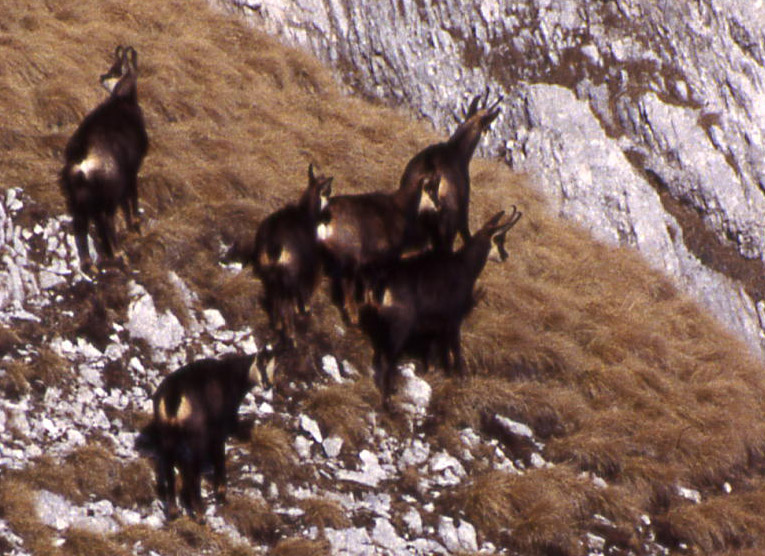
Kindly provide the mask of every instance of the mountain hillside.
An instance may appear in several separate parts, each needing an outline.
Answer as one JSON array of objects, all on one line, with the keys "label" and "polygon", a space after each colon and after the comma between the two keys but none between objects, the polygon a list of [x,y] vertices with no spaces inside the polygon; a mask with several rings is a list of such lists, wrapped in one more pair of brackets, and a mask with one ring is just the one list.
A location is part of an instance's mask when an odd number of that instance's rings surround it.
[{"label": "mountain hillside", "polygon": [[638,248],[654,268],[662,270],[761,355],[765,356],[765,147],[765,11],[759,3],[727,0],[670,3],[641,0],[591,2],[587,0],[462,1],[334,0],[215,0],[219,4],[245,14],[255,27],[280,35],[287,43],[307,48],[333,67],[335,73],[350,89],[423,115],[440,128],[450,123],[454,107],[449,92],[456,88],[490,89],[506,96],[506,109],[484,142],[485,152],[504,159],[514,169],[534,175],[553,210],[586,226],[601,241]]},{"label": "mountain hillside", "polygon": [[[517,205],[525,216],[508,236],[509,261],[487,265],[480,281],[480,301],[463,328],[464,351],[471,376],[465,380],[403,366],[390,413],[385,413],[371,377],[371,345],[357,329],[344,325],[323,284],[312,303],[312,318],[296,349],[281,352],[275,389],[254,391],[241,410],[247,426],[228,446],[229,500],[216,508],[210,492],[205,526],[184,517],[167,524],[155,494],[151,454],[134,446],[150,417],[149,397],[163,376],[190,360],[234,351],[247,354],[274,340],[259,299],[263,290],[249,269],[223,261],[232,245],[247,245],[264,216],[298,197],[306,183],[309,162],[334,179],[335,194],[394,189],[406,162],[421,149],[450,135],[387,106],[342,93],[323,64],[199,0],[51,1],[30,8],[25,2],[6,2],[0,33],[0,552],[12,554],[527,554],[757,554],[765,550],[765,459],[765,380],[759,358],[632,249],[605,245],[574,223],[561,219],[528,176],[513,173],[500,159],[472,161],[471,230],[497,211]],[[98,82],[119,43],[138,50],[138,90],[152,144],[139,176],[143,234],[119,233],[127,254],[125,268],[108,268],[92,279],[80,273],[58,178],[65,142],[86,113],[106,97]],[[443,91],[456,111],[477,91],[466,88]]]}]

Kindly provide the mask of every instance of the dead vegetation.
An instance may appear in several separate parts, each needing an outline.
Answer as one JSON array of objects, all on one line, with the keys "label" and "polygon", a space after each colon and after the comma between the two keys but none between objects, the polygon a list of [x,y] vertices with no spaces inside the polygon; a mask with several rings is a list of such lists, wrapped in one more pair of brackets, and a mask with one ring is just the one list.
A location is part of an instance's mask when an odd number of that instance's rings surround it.
[{"label": "dead vegetation", "polygon": [[[489,435],[491,418],[498,413],[529,425],[545,444],[544,457],[558,466],[513,476],[482,468],[444,502],[446,511],[463,510],[484,536],[527,554],[579,554],[579,541],[595,512],[615,523],[614,545],[630,548],[639,515],[648,514],[669,546],[685,543],[698,553],[764,550],[765,519],[762,515],[765,391],[761,362],[634,253],[597,244],[587,234],[549,214],[531,182],[498,163],[475,161],[472,167],[472,228],[511,201],[524,211],[524,221],[514,229],[509,247],[511,263],[486,270],[480,282],[485,295],[464,326],[465,359],[473,377],[464,382],[444,379],[437,370],[426,377],[434,387],[430,441],[452,446],[459,430],[468,425]],[[23,2],[5,2],[0,43],[0,187],[22,187],[36,201],[39,215],[63,213],[65,203],[55,184],[65,142],[84,115],[104,97],[97,79],[117,43],[132,44],[143,53],[138,89],[152,145],[139,176],[140,203],[145,212],[143,236],[131,238],[126,247],[135,278],[153,294],[159,309],[171,308],[182,321],[187,311],[166,278],[173,269],[198,294],[200,306],[219,308],[231,326],[250,324],[258,331],[267,331],[258,282],[247,271],[235,276],[218,264],[226,246],[251,239],[260,219],[298,194],[309,161],[334,177],[337,192],[393,190],[408,159],[424,146],[447,135],[444,129],[435,134],[391,110],[340,95],[327,72],[311,56],[284,47],[198,1],[51,0],[33,9]],[[19,476],[5,477],[0,485],[1,515],[37,554],[50,548],[52,532],[33,517],[32,488],[47,488],[83,500],[94,495],[125,505],[144,504],[152,497],[147,469],[125,467],[101,447],[76,452],[62,464],[45,459]],[[313,389],[300,403],[319,423],[324,434],[343,437],[345,450],[355,451],[370,441],[369,412],[380,408],[380,397],[367,377],[351,383]],[[73,531],[62,549],[76,552],[79,545],[129,547],[136,542],[165,555],[198,552],[250,553],[184,518],[158,531],[133,526],[98,545]],[[341,320],[329,303],[325,283],[316,297],[313,326],[306,340],[366,370],[372,352],[356,330],[337,333]],[[252,453],[272,481],[292,473],[287,436],[278,423],[255,429]],[[38,367],[14,362],[0,387],[11,398],[36,386],[66,379],[53,357],[44,354]],[[239,499],[225,511],[245,536],[269,538],[279,526],[267,511],[245,518],[253,503]],[[272,554],[329,554],[327,542],[294,538],[277,541]],[[321,528],[345,524],[333,506],[306,501],[306,520]],[[120,313],[119,300],[105,300],[81,322],[83,334]],[[0,351],[13,349],[21,333],[1,329]],[[699,489],[703,501],[697,505],[677,495],[677,486]],[[98,471],[103,481],[92,481],[84,465]],[[587,473],[608,480],[608,489],[598,486]],[[310,381],[313,363],[300,379]]]}]

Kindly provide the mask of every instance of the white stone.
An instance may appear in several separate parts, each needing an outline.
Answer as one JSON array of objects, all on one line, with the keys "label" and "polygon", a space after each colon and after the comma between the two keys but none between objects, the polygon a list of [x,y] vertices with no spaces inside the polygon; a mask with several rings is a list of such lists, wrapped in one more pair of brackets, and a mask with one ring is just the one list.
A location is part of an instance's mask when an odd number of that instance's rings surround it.
[{"label": "white stone", "polygon": [[301,459],[309,459],[311,455],[311,441],[304,437],[299,435],[295,438],[294,442],[294,446],[296,451]]},{"label": "white stone", "polygon": [[422,535],[423,528],[421,515],[414,507],[410,507],[404,515],[403,513],[402,519],[406,525],[410,533],[418,536]]},{"label": "white stone", "polygon": [[322,358],[321,367],[325,374],[329,376],[334,382],[339,383],[345,382],[341,375],[339,366],[337,360],[334,356],[326,354]]},{"label": "white stone", "polygon": [[375,544],[395,554],[405,551],[406,547],[406,541],[400,537],[395,529],[388,519],[377,517],[375,523],[372,533],[372,539]]},{"label": "white stone", "polygon": [[301,430],[305,431],[313,438],[315,442],[322,443],[323,439],[321,431],[317,422],[311,418],[306,415],[301,415],[299,419],[299,423]]},{"label": "white stone", "polygon": [[330,436],[324,440],[322,444],[325,454],[329,458],[334,458],[338,457],[341,451],[343,444],[342,438],[335,436]]},{"label": "white stone", "polygon": [[207,323],[208,329],[216,330],[227,325],[225,319],[219,311],[215,309],[206,309],[202,312]]}]

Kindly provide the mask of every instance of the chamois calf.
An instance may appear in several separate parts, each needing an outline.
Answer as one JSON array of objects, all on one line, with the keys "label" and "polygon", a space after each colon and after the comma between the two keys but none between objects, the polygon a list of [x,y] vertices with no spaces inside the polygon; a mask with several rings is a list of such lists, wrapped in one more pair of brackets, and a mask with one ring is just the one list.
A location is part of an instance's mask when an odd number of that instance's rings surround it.
[{"label": "chamois calf", "polygon": [[317,285],[321,267],[316,234],[316,226],[320,212],[326,205],[331,194],[332,177],[314,176],[313,164],[308,166],[308,184],[297,205],[291,204],[269,215],[260,225],[256,234],[252,261],[254,272],[262,281],[264,288],[264,303],[272,328],[280,331],[283,340],[292,341],[295,333],[295,313],[306,314],[306,307]]},{"label": "chamois calf", "polygon": [[483,96],[479,95],[475,96],[464,114],[464,120],[447,141],[429,146],[414,156],[406,166],[401,179],[401,186],[421,181],[424,177],[428,177],[428,193],[437,199],[438,211],[432,210],[420,216],[420,221],[435,250],[451,251],[458,231],[464,244],[470,237],[469,222],[469,206],[470,186],[469,165],[475,150],[482,135],[497,117],[500,111],[498,104],[502,101],[501,95],[493,104],[488,104],[489,89]]},{"label": "chamois calf", "polygon": [[363,296],[363,292],[377,277],[377,273],[399,259],[404,249],[416,240],[416,225],[418,214],[431,208],[432,202],[431,197],[422,193],[428,179],[403,183],[399,189],[392,193],[379,192],[333,197],[320,215],[317,235],[322,251],[326,269],[331,279],[333,300],[340,308],[345,322],[357,321],[356,303],[358,298]]},{"label": "chamois calf", "polygon": [[373,344],[374,356],[375,378],[383,396],[384,406],[388,409],[393,376],[400,358],[408,350],[417,349],[426,359],[432,347],[438,349],[446,372],[451,370],[450,354],[459,373],[464,376],[464,363],[461,353],[460,329],[463,321],[475,304],[473,288],[488,258],[502,262],[508,257],[504,244],[507,231],[518,222],[522,215],[514,206],[513,213],[501,223],[504,212],[497,213],[456,252],[429,251],[412,258],[402,260],[393,267],[378,285],[361,311],[361,325]]},{"label": "chamois calf", "polygon": [[268,347],[253,355],[243,356],[229,355],[219,359],[202,359],[184,366],[167,376],[158,387],[153,397],[154,418],[151,427],[158,453],[157,466],[157,481],[159,497],[164,499],[167,516],[172,520],[179,515],[175,492],[175,467],[179,468],[182,481],[181,500],[195,519],[203,520],[204,511],[201,496],[201,474],[204,466],[211,463],[213,470],[213,484],[216,500],[224,502],[226,487],[225,458],[225,441],[238,427],[238,409],[247,392],[255,386],[270,386],[273,382],[275,359],[273,351]]},{"label": "chamois calf", "polygon": [[91,220],[95,222],[99,240],[99,253],[110,259],[115,257],[116,241],[114,217],[117,207],[121,206],[129,229],[139,232],[137,174],[149,145],[143,115],[137,99],[137,53],[133,47],[117,46],[115,53],[115,61],[110,70],[100,78],[101,83],[110,93],[109,97],[86,116],[67,143],[65,151],[65,164],[60,175],[61,187],[67,199],[68,209],[73,218],[74,233],[81,267],[84,271],[94,272],[88,246],[88,230]]}]

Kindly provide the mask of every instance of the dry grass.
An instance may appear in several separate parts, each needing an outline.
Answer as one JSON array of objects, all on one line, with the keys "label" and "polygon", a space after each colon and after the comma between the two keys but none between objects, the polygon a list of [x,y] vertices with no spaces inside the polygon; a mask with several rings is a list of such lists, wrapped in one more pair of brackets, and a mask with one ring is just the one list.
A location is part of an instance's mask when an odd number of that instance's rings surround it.
[{"label": "dry grass", "polygon": [[26,483],[7,477],[0,481],[0,517],[6,521],[14,532],[23,539],[25,548],[35,554],[51,554],[53,550],[53,538],[50,529],[41,522],[37,516],[34,491],[32,487]]},{"label": "dry grass", "polygon": [[63,554],[74,556],[99,556],[107,554],[117,556],[127,556],[134,553],[132,551],[119,545],[104,535],[77,529],[68,529],[65,535],[65,541],[61,548]]},{"label": "dry grass", "polygon": [[322,540],[313,540],[301,538],[291,538],[279,541],[271,552],[271,556],[328,556],[331,554],[329,542]]},{"label": "dry grass", "polygon": [[248,497],[237,495],[228,498],[225,504],[220,507],[220,514],[242,534],[258,544],[266,543],[270,544],[277,540],[282,526],[282,520],[278,514],[273,513],[265,502]]},{"label": "dry grass", "polygon": [[294,477],[298,470],[296,456],[293,448],[291,435],[284,430],[274,425],[262,425],[253,427],[250,437],[249,445],[252,461],[257,468],[266,478],[279,484]]},{"label": "dry grass", "polygon": [[199,524],[187,517],[181,517],[162,528],[156,529],[142,525],[123,528],[120,532],[114,535],[114,540],[125,546],[131,546],[140,541],[141,545],[148,554],[152,551],[167,556],[184,556],[190,554],[218,554],[230,556],[252,556],[259,553],[249,547],[231,541],[227,535],[213,532],[207,527]]},{"label": "dry grass", "polygon": [[365,378],[352,383],[338,384],[317,388],[310,393],[305,403],[307,413],[317,420],[325,436],[337,436],[344,440],[344,446],[358,447],[366,440],[369,433],[367,417],[379,403],[379,395],[371,379]]},{"label": "dry grass", "polygon": [[[665,524],[667,542],[686,541],[696,550],[729,553],[740,547],[763,551],[765,522],[750,506],[765,490],[758,480],[765,450],[765,382],[761,366],[740,343],[631,251],[599,245],[581,230],[552,216],[528,177],[515,175],[500,163],[473,161],[471,223],[473,228],[498,209],[518,204],[525,216],[508,237],[511,259],[504,265],[488,265],[480,281],[486,295],[463,327],[466,359],[475,377],[461,384],[434,373],[427,378],[435,385],[432,416],[444,439],[463,426],[480,427],[484,418],[496,412],[528,424],[545,443],[544,457],[564,467],[565,477],[542,471],[520,478],[484,479],[501,485],[495,494],[510,505],[470,511],[485,536],[502,539],[504,526],[518,531],[508,542],[532,554],[554,549],[573,552],[590,511],[603,505],[577,477],[582,470],[604,476],[622,496],[607,499],[610,515],[620,527],[631,527],[637,511]],[[235,276],[217,265],[225,245],[250,239],[263,216],[299,195],[309,161],[334,178],[336,193],[393,189],[409,157],[447,132],[434,134],[390,109],[342,96],[317,61],[212,10],[203,1],[50,0],[40,7],[14,1],[4,3],[0,52],[0,187],[21,186],[35,201],[35,215],[60,214],[65,208],[56,181],[65,142],[83,116],[105,96],[97,83],[117,43],[133,44],[139,52],[139,94],[152,144],[139,178],[145,230],[141,237],[122,234],[136,279],[153,294],[160,309],[170,308],[182,319],[188,317],[176,291],[168,285],[167,270],[172,269],[198,293],[201,305],[219,308],[231,326],[249,325],[264,332],[265,318],[257,300],[261,288],[248,270]],[[301,403],[327,434],[338,434],[351,451],[368,440],[367,413],[379,408],[379,395],[366,377],[353,384],[314,388]],[[369,361],[369,344],[353,329],[337,335],[339,319],[322,287],[315,300],[314,327],[307,340],[365,369]],[[36,485],[71,489],[72,496],[98,495],[128,503],[141,503],[115,491],[118,482],[133,480],[113,469],[109,459],[90,454],[107,480],[90,484],[66,463],[54,481],[52,464],[41,463],[28,479]],[[116,283],[94,292],[72,292],[72,307],[84,307],[71,332],[99,342],[98,329],[124,311],[124,285]],[[0,388],[11,397],[58,376],[55,361],[47,367],[11,362]],[[275,547],[276,554],[328,553],[324,544],[291,538]],[[192,551],[205,543],[179,523],[172,531],[153,534]],[[261,448],[264,467],[284,461],[283,440],[273,430]],[[45,334],[43,330],[1,332],[0,350]],[[673,495],[678,485],[700,489],[708,499],[695,507]],[[722,482],[750,485],[747,497],[720,494]],[[485,490],[482,477],[472,477],[471,488]],[[311,363],[299,380],[311,381]],[[459,494],[466,502],[477,498],[466,492]]]},{"label": "dry grass", "polygon": [[76,503],[81,504],[92,499],[106,499],[117,505],[128,508],[151,503],[155,497],[153,490],[153,474],[145,460],[135,460],[127,462],[115,457],[105,448],[98,446],[86,446],[73,452],[62,461],[45,456],[38,461],[36,465],[28,467],[16,474],[26,482],[39,489],[43,489],[63,495]]},{"label": "dry grass", "polygon": [[334,529],[343,529],[349,527],[351,523],[342,506],[337,501],[330,499],[313,497],[299,501],[299,507],[305,512],[303,519],[307,526],[316,526],[321,532],[327,527]]}]

